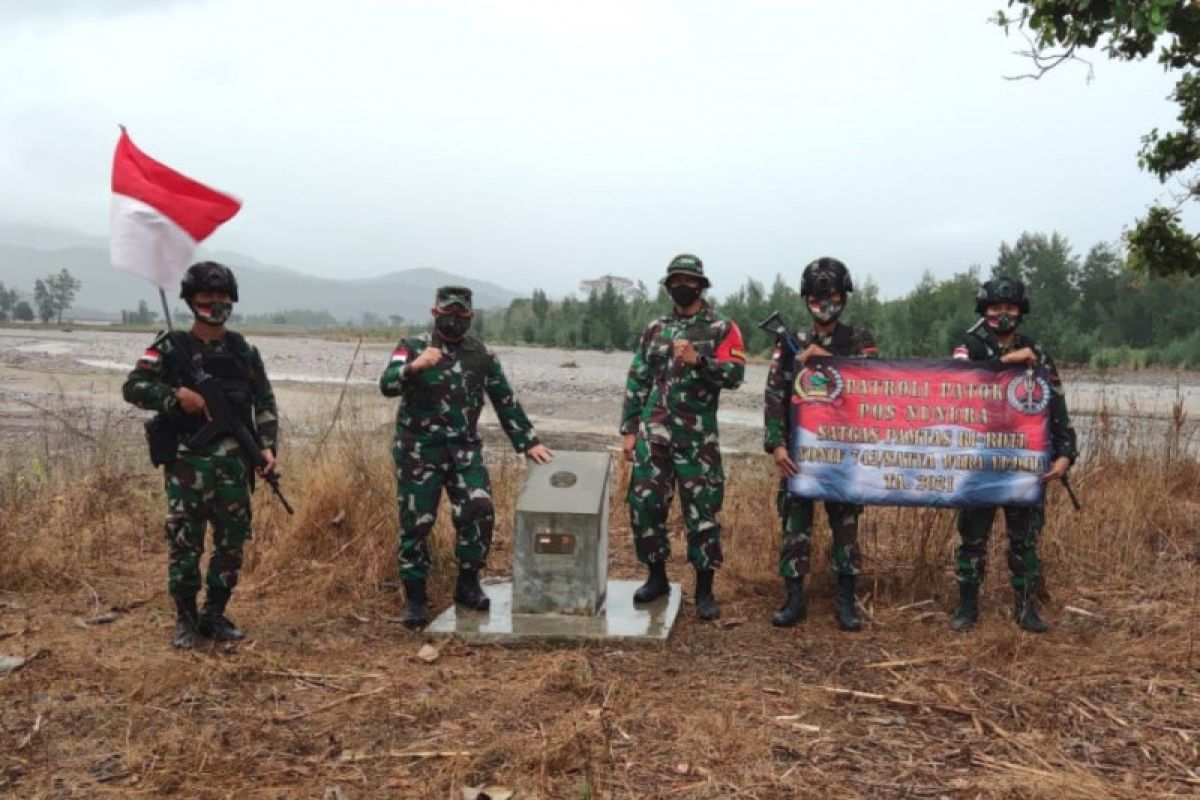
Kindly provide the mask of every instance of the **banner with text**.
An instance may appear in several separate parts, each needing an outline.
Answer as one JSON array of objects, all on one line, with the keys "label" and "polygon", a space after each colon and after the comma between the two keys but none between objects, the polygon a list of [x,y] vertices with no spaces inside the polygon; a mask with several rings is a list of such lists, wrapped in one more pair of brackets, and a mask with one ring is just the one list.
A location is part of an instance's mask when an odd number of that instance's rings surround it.
[{"label": "banner with text", "polygon": [[965,507],[1009,505],[1026,506],[1041,504],[1044,490],[1037,478],[1050,468],[1049,405],[1051,390],[1045,372],[1014,365],[958,360],[891,360],[831,357],[812,359],[796,373],[791,400],[791,452],[800,472],[789,481],[790,492],[808,498],[855,504]]}]

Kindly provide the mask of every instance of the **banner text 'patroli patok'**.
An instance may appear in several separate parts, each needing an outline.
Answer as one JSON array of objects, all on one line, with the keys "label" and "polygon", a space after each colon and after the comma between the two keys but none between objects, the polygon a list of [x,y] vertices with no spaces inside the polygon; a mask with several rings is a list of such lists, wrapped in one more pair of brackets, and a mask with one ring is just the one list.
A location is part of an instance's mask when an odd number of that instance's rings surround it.
[{"label": "banner text 'patroli patok'", "polygon": [[1043,489],[1037,478],[1049,469],[1049,403],[1052,391],[1044,373],[1021,366],[952,360],[887,360],[843,358],[814,358],[796,372],[791,401],[791,454],[800,472],[789,481],[790,492],[807,498],[857,504],[967,507],[1008,505],[1029,506],[1042,503]]}]

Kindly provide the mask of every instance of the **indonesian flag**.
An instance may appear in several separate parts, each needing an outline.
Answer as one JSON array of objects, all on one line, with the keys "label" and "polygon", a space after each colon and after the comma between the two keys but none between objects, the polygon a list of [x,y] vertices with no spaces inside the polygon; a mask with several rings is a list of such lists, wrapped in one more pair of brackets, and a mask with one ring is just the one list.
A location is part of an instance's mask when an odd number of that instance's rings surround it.
[{"label": "indonesian flag", "polygon": [[112,263],[115,268],[140,276],[164,290],[177,286],[193,257],[196,247],[220,225],[235,215],[242,205],[239,200],[205,186],[152,159],[136,147],[122,126],[113,161],[110,249]]}]

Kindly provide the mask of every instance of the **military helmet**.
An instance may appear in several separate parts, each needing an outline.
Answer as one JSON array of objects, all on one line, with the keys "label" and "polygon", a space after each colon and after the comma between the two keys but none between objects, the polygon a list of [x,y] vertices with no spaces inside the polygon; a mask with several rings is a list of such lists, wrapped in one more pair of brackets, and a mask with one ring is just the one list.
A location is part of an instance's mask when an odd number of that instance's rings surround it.
[{"label": "military helmet", "polygon": [[666,275],[662,281],[664,286],[673,275],[687,275],[698,278],[702,282],[703,288],[708,288],[712,285],[704,273],[703,263],[700,258],[694,255],[684,253],[674,257],[668,265]]},{"label": "military helmet", "polygon": [[1000,276],[984,282],[976,294],[975,310],[977,314],[984,315],[988,305],[996,303],[1011,303],[1016,304],[1022,314],[1028,314],[1030,310],[1030,304],[1026,295],[1025,286],[1021,281],[1005,276]]},{"label": "military helmet", "polygon": [[800,295],[822,297],[837,293],[844,294],[853,292],[853,285],[848,268],[842,261],[831,257],[821,257],[808,264],[802,273]]},{"label": "military helmet", "polygon": [[236,279],[232,271],[227,267],[217,262],[206,261],[194,264],[188,268],[181,282],[180,299],[189,300],[200,292],[223,292],[229,295],[232,302],[238,302],[238,289]]}]

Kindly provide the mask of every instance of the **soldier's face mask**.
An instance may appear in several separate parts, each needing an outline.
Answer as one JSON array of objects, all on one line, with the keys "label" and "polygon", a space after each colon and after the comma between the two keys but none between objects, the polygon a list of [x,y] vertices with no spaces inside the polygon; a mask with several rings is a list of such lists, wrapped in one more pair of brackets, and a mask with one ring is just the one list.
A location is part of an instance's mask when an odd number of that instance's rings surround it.
[{"label": "soldier's face mask", "polygon": [[989,329],[995,333],[1002,335],[1013,332],[1020,325],[1021,315],[1019,310],[1014,304],[997,304],[987,307],[985,317],[985,321]]},{"label": "soldier's face mask", "polygon": [[668,292],[676,306],[682,308],[686,308],[692,305],[701,297],[702,288],[686,284],[678,283],[668,287]]},{"label": "soldier's face mask", "polygon": [[434,325],[440,336],[448,341],[459,341],[465,336],[471,325],[472,315],[468,314],[464,315],[449,313],[440,313],[435,316]]},{"label": "soldier's face mask", "polygon": [[217,301],[202,302],[194,301],[190,307],[196,319],[211,325],[223,325],[228,321],[231,315],[233,306],[231,302],[215,300]]},{"label": "soldier's face mask", "polygon": [[845,309],[844,295],[836,294],[819,297],[814,295],[808,298],[807,305],[810,315],[819,323],[825,324],[835,321]]}]

